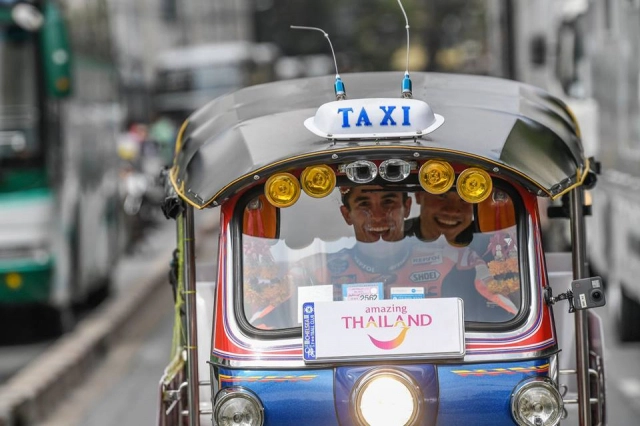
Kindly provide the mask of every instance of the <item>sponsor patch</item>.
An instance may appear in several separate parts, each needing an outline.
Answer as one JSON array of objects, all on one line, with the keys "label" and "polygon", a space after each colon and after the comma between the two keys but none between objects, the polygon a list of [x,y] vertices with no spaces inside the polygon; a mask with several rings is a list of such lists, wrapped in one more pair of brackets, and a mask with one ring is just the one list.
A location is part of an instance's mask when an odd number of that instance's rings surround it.
[{"label": "sponsor patch", "polygon": [[441,253],[435,253],[430,255],[417,257],[411,259],[411,263],[414,265],[424,264],[427,265],[433,265],[442,264],[443,260],[442,255]]},{"label": "sponsor patch", "polygon": [[414,272],[410,275],[409,279],[413,282],[428,282],[435,281],[439,279],[441,275],[439,271],[435,270],[429,270],[423,271]]}]

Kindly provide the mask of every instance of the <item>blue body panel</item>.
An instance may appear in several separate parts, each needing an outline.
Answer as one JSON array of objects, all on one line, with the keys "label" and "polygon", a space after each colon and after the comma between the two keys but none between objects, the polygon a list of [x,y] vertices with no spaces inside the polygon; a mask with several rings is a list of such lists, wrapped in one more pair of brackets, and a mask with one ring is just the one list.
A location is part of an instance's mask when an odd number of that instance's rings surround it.
[{"label": "blue body panel", "polygon": [[[516,425],[511,416],[510,401],[511,393],[517,384],[527,377],[548,376],[549,359],[496,363],[436,365],[430,364],[396,365],[392,367],[400,369],[413,376],[421,388],[425,410],[419,426],[442,426],[459,425],[489,426]],[[354,425],[349,409],[350,391],[361,375],[379,365],[337,367],[333,369],[276,370],[243,370],[217,369],[216,375],[221,387],[242,386],[256,393],[265,407],[265,426],[331,426],[335,425],[348,426]]]},{"label": "blue body panel", "polygon": [[548,376],[548,359],[540,360],[483,364],[451,365],[437,367],[440,389],[440,402],[437,426],[459,425],[490,426],[515,425],[511,412],[510,399],[512,391],[519,382],[528,377],[539,376]]},{"label": "blue body panel", "polygon": [[234,370],[220,369],[220,374],[233,377],[226,381],[221,375],[219,379],[221,387],[242,386],[255,392],[263,403],[265,410],[265,426],[337,426],[338,424],[334,402],[334,373],[332,369],[316,370]]}]

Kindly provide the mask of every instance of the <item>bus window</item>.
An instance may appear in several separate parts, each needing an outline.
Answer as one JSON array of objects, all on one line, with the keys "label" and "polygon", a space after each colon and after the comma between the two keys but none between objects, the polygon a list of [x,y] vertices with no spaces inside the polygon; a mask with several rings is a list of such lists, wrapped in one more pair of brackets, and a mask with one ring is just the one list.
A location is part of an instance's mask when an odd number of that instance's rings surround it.
[{"label": "bus window", "polygon": [[7,65],[0,70],[0,159],[25,159],[32,158],[38,154],[39,150],[37,143],[38,122],[37,97],[33,82],[35,78],[36,40],[35,36],[14,26],[0,27],[0,63]]},{"label": "bus window", "polygon": [[228,42],[184,47],[168,51],[158,56],[156,61],[155,104],[158,113],[168,116],[178,121],[182,121],[193,111],[215,98],[246,86],[266,82],[273,79],[273,68],[277,55],[277,48],[268,44],[254,44],[246,42]]}]

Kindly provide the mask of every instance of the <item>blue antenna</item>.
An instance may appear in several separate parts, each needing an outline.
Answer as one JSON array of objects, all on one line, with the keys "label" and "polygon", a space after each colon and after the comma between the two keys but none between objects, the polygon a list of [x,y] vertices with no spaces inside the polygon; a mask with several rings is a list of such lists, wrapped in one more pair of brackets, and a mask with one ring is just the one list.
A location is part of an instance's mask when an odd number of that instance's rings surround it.
[{"label": "blue antenna", "polygon": [[404,16],[406,25],[405,25],[407,37],[406,67],[405,73],[402,82],[402,98],[412,98],[412,83],[409,74],[409,48],[410,44],[409,37],[409,27],[410,29],[408,18],[404,8],[401,2],[401,0],[397,0],[400,7]]},{"label": "blue antenna", "polygon": [[332,44],[329,37],[328,33],[321,29],[316,27],[298,26],[291,25],[290,27],[293,29],[312,30],[321,32],[325,37],[329,43],[333,57],[336,74],[334,86],[336,100],[342,100],[346,99],[346,94],[345,87],[338,72],[336,57]]}]

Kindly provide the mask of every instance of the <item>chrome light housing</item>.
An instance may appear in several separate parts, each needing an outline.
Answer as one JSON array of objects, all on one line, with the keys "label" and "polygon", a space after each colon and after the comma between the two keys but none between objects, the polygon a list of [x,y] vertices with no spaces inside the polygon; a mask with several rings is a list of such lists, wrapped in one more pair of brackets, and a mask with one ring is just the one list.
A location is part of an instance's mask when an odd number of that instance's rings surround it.
[{"label": "chrome light housing", "polygon": [[402,426],[413,425],[421,416],[423,397],[419,387],[413,378],[401,370],[388,368],[372,369],[359,378],[352,391],[351,397],[352,411],[359,424],[370,426]]},{"label": "chrome light housing", "polygon": [[412,167],[410,163],[406,161],[399,159],[389,159],[384,161],[379,165],[378,170],[382,178],[388,181],[393,182],[398,182],[403,180],[407,178],[411,172]]},{"label": "chrome light housing", "polygon": [[533,377],[525,380],[519,383],[514,390],[511,397],[511,405],[512,415],[517,424],[523,426],[554,426],[559,424],[563,413],[563,400],[553,381],[546,377]]},{"label": "chrome light housing", "polygon": [[262,426],[264,423],[264,408],[260,400],[254,393],[247,389],[240,387],[230,387],[221,389],[216,396],[214,404],[213,416],[214,424],[220,426]]},{"label": "chrome light housing", "polygon": [[341,169],[352,182],[361,184],[370,182],[376,178],[378,171],[376,164],[370,161],[364,160],[359,160],[348,164],[344,165]]}]

